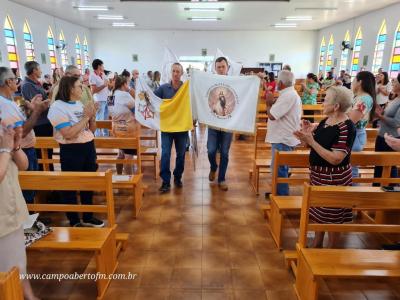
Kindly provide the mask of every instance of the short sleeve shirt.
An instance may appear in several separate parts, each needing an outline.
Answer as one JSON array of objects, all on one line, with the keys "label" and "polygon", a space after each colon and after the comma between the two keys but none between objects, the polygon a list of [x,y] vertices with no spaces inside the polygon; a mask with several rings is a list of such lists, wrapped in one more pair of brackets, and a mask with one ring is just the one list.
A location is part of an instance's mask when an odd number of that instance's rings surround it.
[{"label": "short sleeve shirt", "polygon": [[[93,98],[95,102],[106,102],[109,92],[108,93],[108,88],[106,85],[102,90],[97,93],[95,93],[93,94]],[[94,73],[92,73],[91,75],[90,73],[89,81],[90,85],[94,85],[97,87],[104,85],[104,83],[105,77],[102,77]]]},{"label": "short sleeve shirt", "polygon": [[[26,117],[24,113],[20,109],[15,102],[9,99],[0,96],[0,114],[1,124],[6,127],[11,127],[13,128],[22,127],[26,121]],[[21,148],[29,148],[34,147],[35,143],[35,135],[33,129],[21,140]]]},{"label": "short sleeve shirt", "polygon": [[58,143],[62,144],[85,143],[92,141],[94,139],[94,135],[90,130],[88,124],[74,139],[65,139],[62,135],[60,131],[63,128],[75,125],[81,121],[83,117],[83,110],[84,106],[80,101],[72,102],[73,101],[68,102],[57,100],[50,106],[48,117],[51,123],[54,128],[54,136]]},{"label": "short sleeve shirt", "polygon": [[355,124],[357,129],[362,129],[367,127],[369,121],[370,115],[373,105],[373,100],[371,96],[369,95],[361,95],[363,96],[358,96],[354,98],[352,110],[356,110],[360,112],[363,116],[360,121],[359,121]]},{"label": "short sleeve shirt", "polygon": [[307,83],[307,87],[310,91],[313,90],[318,91],[315,93],[310,93],[309,91],[305,90],[303,94],[302,101],[303,104],[308,105],[313,105],[317,104],[317,96],[319,88],[319,84],[317,83]]},{"label": "short sleeve shirt", "polygon": [[122,137],[131,136],[135,135],[137,131],[137,124],[135,120],[134,111],[134,100],[128,92],[124,91],[116,90],[114,94],[114,103],[112,116],[113,130],[113,134],[118,137]]}]

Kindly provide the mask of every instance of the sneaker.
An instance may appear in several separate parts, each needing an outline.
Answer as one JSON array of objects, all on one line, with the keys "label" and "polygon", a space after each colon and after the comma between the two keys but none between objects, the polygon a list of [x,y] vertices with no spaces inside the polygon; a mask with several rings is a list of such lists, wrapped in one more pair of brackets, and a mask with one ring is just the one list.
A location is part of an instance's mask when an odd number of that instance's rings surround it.
[{"label": "sneaker", "polygon": [[81,223],[83,227],[92,227],[99,228],[104,227],[104,223],[103,221],[93,217],[91,219],[86,221],[82,221]]},{"label": "sneaker", "polygon": [[183,184],[181,180],[179,179],[175,179],[174,182],[175,187],[178,188],[182,188],[183,186]]},{"label": "sneaker", "polygon": [[382,246],[382,249],[385,250],[400,250],[400,242],[399,242],[395,244],[387,244]]},{"label": "sneaker", "polygon": [[165,193],[169,191],[171,187],[170,184],[171,183],[163,182],[161,187],[159,189],[160,192]]},{"label": "sneaker", "polygon": [[219,188],[223,191],[227,191],[228,189],[228,187],[226,183],[224,182],[222,182],[218,184]]},{"label": "sneaker", "polygon": [[215,180],[216,175],[216,171],[214,171],[210,170],[209,177],[209,181],[212,182]]}]

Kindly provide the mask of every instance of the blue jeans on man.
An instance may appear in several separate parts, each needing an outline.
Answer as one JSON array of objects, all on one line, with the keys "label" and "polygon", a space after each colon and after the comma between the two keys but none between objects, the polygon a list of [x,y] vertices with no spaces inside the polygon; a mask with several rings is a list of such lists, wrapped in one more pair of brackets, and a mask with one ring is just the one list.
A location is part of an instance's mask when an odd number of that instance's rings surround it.
[{"label": "blue jeans on man", "polygon": [[163,182],[169,184],[171,179],[170,163],[171,155],[172,144],[175,143],[176,159],[175,168],[173,172],[175,182],[180,182],[184,171],[185,156],[186,150],[186,145],[188,138],[188,132],[175,132],[171,133],[167,132],[161,132],[161,150],[162,148],[161,157],[161,162],[160,177],[162,178]]},{"label": "blue jeans on man", "polygon": [[[99,107],[96,113],[96,121],[101,121],[108,120],[109,116],[108,106],[107,105],[107,101],[99,101]],[[108,136],[108,130],[106,129],[96,129],[95,134],[95,136]]]},{"label": "blue jeans on man", "polygon": [[[273,171],[274,161],[275,151],[293,151],[294,149],[295,148],[282,143],[272,143],[271,146],[272,153],[271,164],[271,174]],[[286,182],[281,184],[277,184],[277,195],[280,196],[285,196],[289,195],[289,186]],[[280,165],[282,166],[278,166],[278,177],[284,178],[288,178],[289,169],[287,165]],[[274,176],[274,174],[271,175]]]},{"label": "blue jeans on man", "polygon": [[[38,161],[36,152],[35,148],[31,147],[33,148],[24,148],[22,149],[26,155],[29,163],[27,171],[38,171],[39,169]],[[36,192],[37,191],[31,190],[22,190],[23,195],[25,200],[27,204],[33,204]]]},{"label": "blue jeans on man", "polygon": [[229,152],[231,144],[233,134],[231,132],[227,132],[210,128],[208,128],[208,137],[207,144],[208,156],[210,164],[210,168],[212,172],[217,172],[218,166],[216,159],[217,151],[220,150],[220,162],[218,176],[218,183],[224,182],[229,160]]}]

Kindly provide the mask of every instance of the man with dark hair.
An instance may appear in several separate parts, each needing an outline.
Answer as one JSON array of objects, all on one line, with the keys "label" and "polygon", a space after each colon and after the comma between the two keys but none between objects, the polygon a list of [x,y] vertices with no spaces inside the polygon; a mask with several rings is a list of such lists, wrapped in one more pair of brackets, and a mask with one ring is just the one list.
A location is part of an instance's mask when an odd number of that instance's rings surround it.
[{"label": "man with dark hair", "polygon": [[151,70],[147,72],[146,84],[150,87],[152,87],[153,81],[153,73]]},{"label": "man with dark hair", "polygon": [[[94,59],[92,63],[92,68],[93,66],[94,73],[90,74],[89,82],[95,103],[98,103],[98,109],[96,115],[96,120],[108,120],[108,113],[107,100],[109,92],[108,89],[108,81],[104,69],[104,64],[102,60],[98,59]],[[96,136],[107,136],[106,130],[96,130]]]},{"label": "man with dark hair", "polygon": [[[226,191],[228,190],[228,186],[225,181],[225,177],[228,165],[229,159],[229,152],[231,144],[233,134],[230,132],[223,131],[220,129],[208,128],[208,138],[207,143],[208,157],[210,164],[209,181],[211,182],[215,180],[217,170],[218,166],[216,159],[217,152],[218,148],[220,152],[220,160],[218,176],[218,185],[221,190]],[[215,69],[218,75],[227,76],[229,67],[227,59],[224,57],[218,57],[215,62]],[[225,115],[226,101],[225,97],[222,91],[222,96],[220,93],[220,98],[221,106],[223,109],[223,115]]]},{"label": "man with dark hair", "polygon": [[[175,169],[173,173],[175,186],[178,188],[182,188],[182,175],[184,171],[185,155],[186,145],[188,138],[188,131],[182,132],[161,132],[161,146],[162,150],[161,157],[161,163],[160,176],[163,180],[162,185],[159,190],[160,192],[165,193],[169,191],[171,187],[170,182],[171,178],[170,165],[172,143],[175,143],[176,157]],[[171,99],[178,91],[182,85],[181,77],[183,74],[183,69],[182,65],[178,63],[174,63],[171,68],[172,76],[172,82],[161,85],[154,93],[157,97],[164,99]]]}]

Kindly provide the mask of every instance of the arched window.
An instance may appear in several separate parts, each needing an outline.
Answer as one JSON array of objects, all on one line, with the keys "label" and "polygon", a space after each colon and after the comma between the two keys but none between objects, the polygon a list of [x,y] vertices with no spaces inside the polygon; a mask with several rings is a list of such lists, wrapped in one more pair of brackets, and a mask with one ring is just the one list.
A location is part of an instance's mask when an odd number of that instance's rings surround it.
[{"label": "arched window", "polygon": [[362,32],[361,27],[359,27],[356,35],[355,40],[353,52],[351,70],[351,77],[354,78],[357,74],[359,70],[360,57],[360,53],[362,44]]},{"label": "arched window", "polygon": [[16,45],[16,41],[14,28],[12,24],[11,20],[9,16],[6,16],[6,17],[4,25],[4,32],[7,49],[8,55],[8,59],[10,64],[10,68],[15,68],[19,69],[18,60],[17,50]]},{"label": "arched window", "polygon": [[377,40],[375,48],[373,63],[372,69],[372,73],[374,73],[374,74],[378,72],[378,69],[382,67],[382,63],[385,45],[387,36],[387,31],[386,22],[384,19],[383,21],[377,36]]},{"label": "arched window", "polygon": [[84,38],[83,46],[84,62],[84,69],[90,68],[89,67],[90,61],[88,48],[88,44],[86,36]]},{"label": "arched window", "polygon": [[[345,48],[347,49],[342,50],[340,64],[340,70],[347,70],[348,58],[350,49],[349,48]],[[348,43],[349,45],[350,41],[350,34],[348,29],[345,35],[344,42]]]},{"label": "arched window", "polygon": [[30,27],[27,21],[25,21],[23,28],[25,50],[27,61],[31,61],[35,60],[34,48],[33,43],[32,33],[31,32]]},{"label": "arched window", "polygon": [[394,40],[390,69],[390,77],[393,78],[397,78],[398,75],[400,71],[400,21],[396,30]]},{"label": "arched window", "polygon": [[63,33],[63,31],[61,31],[59,35],[59,41],[61,48],[60,54],[61,58],[61,64],[65,72],[65,70],[68,64],[68,57],[67,53],[65,37]]},{"label": "arched window", "polygon": [[82,71],[82,67],[81,54],[81,47],[80,43],[79,36],[77,36],[75,42],[76,59],[76,64],[80,71]]},{"label": "arched window", "polygon": [[332,66],[332,59],[334,47],[334,39],[332,34],[330,37],[330,39],[328,44],[327,59],[325,71],[327,72],[331,70]]},{"label": "arched window", "polygon": [[321,42],[320,51],[319,61],[319,65],[318,69],[320,73],[321,72],[324,70],[325,57],[326,53],[326,48],[325,37],[323,37]]},{"label": "arched window", "polygon": [[56,69],[57,65],[57,61],[56,57],[54,36],[52,31],[51,27],[49,27],[47,36],[47,40],[49,53],[51,69],[53,70]]}]

